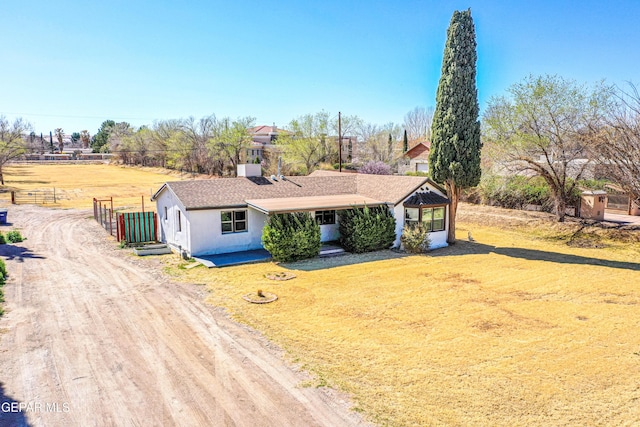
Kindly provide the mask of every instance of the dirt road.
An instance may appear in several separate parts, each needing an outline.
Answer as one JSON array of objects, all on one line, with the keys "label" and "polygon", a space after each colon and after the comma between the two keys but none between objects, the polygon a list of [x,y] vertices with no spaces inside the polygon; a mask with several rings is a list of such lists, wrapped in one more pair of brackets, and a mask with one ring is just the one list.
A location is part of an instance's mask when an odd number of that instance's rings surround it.
[{"label": "dirt road", "polygon": [[364,425],[359,416],[349,410],[343,396],[330,390],[298,387],[304,376],[284,363],[279,352],[258,334],[230,320],[220,311],[204,304],[198,286],[171,283],[158,270],[157,260],[134,258],[129,252],[117,249],[86,211],[44,209],[31,206],[10,206],[9,219],[29,239],[20,244],[0,246],[0,256],[7,261],[10,277],[5,287],[5,315],[0,320],[0,425],[67,426],[250,426],[337,426]]}]

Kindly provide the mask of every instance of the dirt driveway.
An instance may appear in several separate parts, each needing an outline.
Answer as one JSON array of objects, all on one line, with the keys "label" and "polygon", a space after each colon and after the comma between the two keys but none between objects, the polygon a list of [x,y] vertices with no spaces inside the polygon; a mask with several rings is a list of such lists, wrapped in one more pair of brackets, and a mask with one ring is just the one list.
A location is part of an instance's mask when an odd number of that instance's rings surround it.
[{"label": "dirt driveway", "polygon": [[345,397],[331,390],[299,387],[305,376],[282,361],[281,353],[255,332],[228,319],[223,312],[202,303],[203,295],[197,286],[170,283],[159,271],[157,260],[135,258],[129,252],[117,249],[86,211],[44,209],[31,206],[10,206],[9,219],[29,239],[21,244],[0,246],[0,256],[7,261],[10,277],[5,287],[5,315],[0,320],[0,425],[67,426],[101,426],[112,425],[143,426],[337,426],[366,425],[358,415],[349,411]]}]

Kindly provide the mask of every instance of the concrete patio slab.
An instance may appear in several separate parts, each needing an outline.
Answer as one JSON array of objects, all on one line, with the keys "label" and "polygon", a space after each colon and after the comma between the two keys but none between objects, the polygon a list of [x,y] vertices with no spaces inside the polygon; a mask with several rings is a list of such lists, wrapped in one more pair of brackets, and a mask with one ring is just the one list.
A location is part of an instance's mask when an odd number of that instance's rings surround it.
[{"label": "concrete patio slab", "polygon": [[605,212],[604,217],[604,221],[612,222],[629,225],[640,225],[640,216],[625,215],[609,213]]},{"label": "concrete patio slab", "polygon": [[193,258],[205,266],[210,268],[217,267],[221,267],[244,264],[258,262],[262,262],[270,260],[271,256],[269,252],[263,249],[257,249],[259,250],[254,250],[221,254],[211,255],[206,255],[194,257]]}]

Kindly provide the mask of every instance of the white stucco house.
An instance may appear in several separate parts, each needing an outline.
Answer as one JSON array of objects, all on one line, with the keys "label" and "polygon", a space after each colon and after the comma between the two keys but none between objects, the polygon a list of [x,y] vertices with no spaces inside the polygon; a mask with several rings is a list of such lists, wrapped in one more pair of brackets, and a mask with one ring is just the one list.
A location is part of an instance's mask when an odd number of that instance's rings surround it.
[{"label": "white stucco house", "polygon": [[355,207],[388,205],[396,219],[396,246],[400,246],[400,236],[405,223],[423,223],[432,229],[430,236],[433,249],[446,246],[448,209],[450,204],[443,189],[426,177],[355,174],[329,171],[316,171],[308,176],[285,177],[281,176],[262,177],[260,165],[239,165],[238,178],[225,178],[169,182],[162,185],[152,197],[157,207],[160,240],[176,250],[189,256],[210,255],[262,249],[262,229],[270,214],[307,211],[317,219],[321,229],[321,240],[325,242],[339,239],[338,211]]}]

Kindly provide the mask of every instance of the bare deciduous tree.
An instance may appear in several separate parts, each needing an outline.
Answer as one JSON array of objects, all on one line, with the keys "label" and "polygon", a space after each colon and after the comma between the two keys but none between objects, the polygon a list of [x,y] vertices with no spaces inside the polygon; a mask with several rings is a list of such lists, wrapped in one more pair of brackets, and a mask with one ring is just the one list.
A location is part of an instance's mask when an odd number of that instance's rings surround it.
[{"label": "bare deciduous tree", "polygon": [[410,147],[415,145],[419,142],[426,142],[431,140],[431,128],[434,112],[434,108],[432,107],[427,108],[423,107],[416,107],[407,113],[404,118],[404,128],[406,129]]},{"label": "bare deciduous tree", "polygon": [[3,166],[8,162],[21,156],[26,152],[27,146],[27,142],[24,137],[25,133],[31,130],[31,125],[20,118],[15,119],[12,124],[5,116],[0,116],[0,184],[4,186]]},{"label": "bare deciduous tree", "polygon": [[599,85],[591,90],[572,81],[555,76],[534,77],[530,76],[522,82],[513,85],[509,90],[511,97],[492,98],[483,117],[485,153],[492,157],[509,172],[542,176],[553,193],[558,222],[564,221],[566,206],[578,182],[592,163],[591,142],[585,135],[588,129],[599,128],[608,107],[609,89]]},{"label": "bare deciduous tree", "polygon": [[62,153],[64,146],[63,137],[64,139],[64,130],[61,128],[56,128],[54,132],[58,141],[59,149],[60,153]]},{"label": "bare deciduous tree", "polygon": [[615,91],[614,102],[605,123],[598,128],[592,127],[591,137],[597,142],[596,149],[599,163],[603,168],[607,177],[631,194],[636,203],[640,205],[640,94],[634,84],[629,83],[629,90],[624,90],[618,87]]},{"label": "bare deciduous tree", "polygon": [[215,138],[215,144],[225,156],[230,163],[229,168],[234,176],[237,174],[237,167],[245,156],[244,155],[245,151],[251,146],[252,139],[248,129],[255,125],[255,118],[249,117],[239,118],[233,121],[229,117],[219,120]]},{"label": "bare deciduous tree", "polygon": [[398,125],[390,122],[383,126],[369,123],[363,124],[360,129],[360,136],[362,137],[364,148],[363,160],[370,161],[380,161],[391,165],[401,154],[402,147],[400,142],[403,135],[403,129]]},{"label": "bare deciduous tree", "polygon": [[80,133],[80,139],[82,143],[82,147],[85,149],[89,147],[90,140],[91,138],[90,134],[88,130],[82,130]]}]

